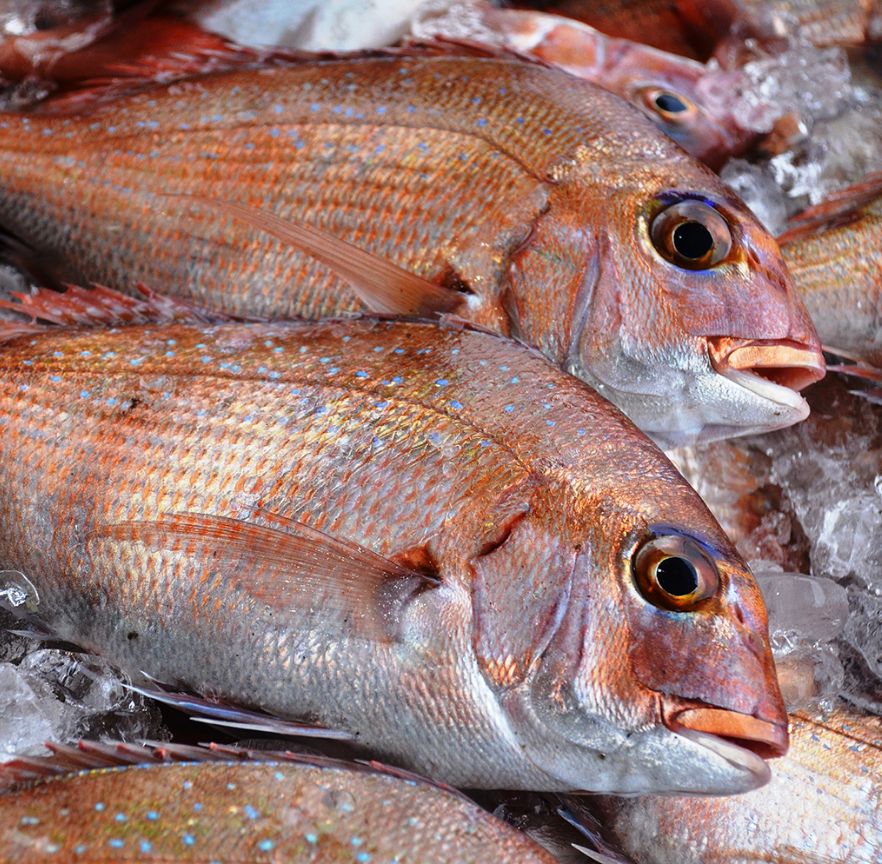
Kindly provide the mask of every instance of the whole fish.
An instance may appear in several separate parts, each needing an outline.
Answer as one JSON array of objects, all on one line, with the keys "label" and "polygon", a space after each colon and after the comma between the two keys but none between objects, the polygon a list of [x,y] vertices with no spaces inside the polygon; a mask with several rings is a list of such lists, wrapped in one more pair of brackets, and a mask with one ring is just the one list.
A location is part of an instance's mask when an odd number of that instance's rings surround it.
[{"label": "whole fish", "polygon": [[[869,864],[878,864],[882,847],[882,719],[840,708],[823,721],[799,714],[791,717],[791,749],[786,757],[777,761],[771,782],[762,789],[741,796],[724,798],[677,798],[657,796],[591,799],[591,806],[611,838],[615,840],[635,864]],[[581,805],[570,802],[576,811]]]},{"label": "whole fish", "polygon": [[228,748],[208,749],[170,745],[160,748],[83,744],[80,749],[60,748],[55,758],[22,760],[0,767],[0,782],[23,781],[28,785],[0,797],[0,858],[5,861],[125,861],[310,862],[360,864],[383,861],[436,862],[440,864],[480,864],[490,856],[497,862],[551,864],[556,860],[530,839],[453,790],[398,770],[289,753],[251,752]]},{"label": "whole fish", "polygon": [[835,193],[824,202],[802,213],[780,238],[784,254],[798,289],[812,317],[823,344],[833,352],[851,358],[882,366],[882,173],[876,173],[858,184]]},{"label": "whole fish", "polygon": [[728,159],[744,151],[758,135],[742,129],[720,100],[707,98],[704,87],[716,73],[704,64],[636,42],[610,37],[584,23],[560,16],[525,10],[499,9],[484,0],[466,0],[437,8],[428,4],[418,12],[412,25],[413,34],[422,38],[438,37],[466,38],[480,43],[504,47],[544,61],[605,88],[629,101],[654,121],[659,128],[697,158],[718,171]]},{"label": "whole fish", "polygon": [[765,611],[755,581],[700,500],[658,449],[593,390],[551,366],[539,354],[493,334],[427,324],[355,320],[288,324],[165,325],[20,335],[0,351],[0,570],[19,579],[20,607],[53,632],[182,690],[345,732],[385,759],[462,786],[504,788],[731,792],[755,787],[769,776],[763,758],[786,750],[786,721],[767,640]]},{"label": "whole fish", "polygon": [[[140,281],[161,293],[178,293],[204,306],[239,315],[318,318],[360,311],[366,307],[327,266],[187,197],[198,195],[256,206],[326,232],[411,270],[436,286],[417,307],[423,314],[446,310],[537,347],[556,364],[593,385],[662,443],[677,444],[787,426],[807,416],[808,407],[797,391],[823,374],[823,360],[814,330],[796,294],[775,242],[720,180],[617,97],[557,70],[511,60],[468,57],[378,58],[246,69],[159,85],[103,103],[97,97],[64,102],[69,115],[9,115],[0,120],[0,224],[39,249],[44,267],[55,261],[66,280],[126,287]],[[408,313],[392,296],[367,298],[372,311]],[[63,110],[50,100],[43,112]]]}]

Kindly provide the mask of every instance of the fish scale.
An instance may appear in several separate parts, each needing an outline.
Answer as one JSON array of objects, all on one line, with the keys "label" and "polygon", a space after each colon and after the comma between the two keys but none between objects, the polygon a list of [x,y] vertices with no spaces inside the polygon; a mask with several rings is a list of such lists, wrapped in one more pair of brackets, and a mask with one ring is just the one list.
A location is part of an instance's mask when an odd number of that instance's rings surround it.
[{"label": "fish scale", "polygon": [[[724,716],[727,737],[783,745],[771,730],[782,711],[758,588],[703,504],[654,445],[591,389],[510,340],[466,328],[362,319],[308,324],[173,324],[43,332],[11,339],[0,351],[0,565],[27,580],[30,615],[62,637],[185,691],[347,732],[373,753],[462,785],[541,788],[752,788],[767,776],[762,758],[712,735]],[[721,584],[693,615],[671,616],[642,597],[631,572],[634,549],[660,530],[694,535],[699,567],[713,567]],[[662,682],[646,661],[664,646],[672,660]],[[691,738],[669,728],[671,714],[699,724]],[[555,694],[579,694],[558,720]],[[701,654],[702,664],[675,662],[684,651]]]},{"label": "fish scale", "polygon": [[[27,114],[0,116],[0,225],[34,251],[46,278],[131,291],[139,283],[208,308],[246,317],[315,319],[364,311],[409,315],[448,312],[541,349],[556,365],[598,387],[642,428],[668,444],[784,426],[804,417],[808,407],[794,391],[821,374],[818,342],[771,237],[717,177],[662,134],[648,118],[615,95],[554,69],[500,58],[417,54],[257,67],[239,62],[230,70],[169,83],[126,82],[124,92],[90,92],[49,100]],[[720,260],[701,268],[679,262],[651,230],[656,216],[688,201],[717,226]],[[419,305],[404,304],[355,287],[333,265],[347,243],[361,251],[365,276],[387,261],[422,278]],[[233,203],[330,235],[337,251],[318,260],[313,247],[280,242],[230,210]],[[763,365],[812,370],[778,376],[781,388],[746,371],[735,377],[712,364],[708,346],[723,339],[728,353],[746,341]]]},{"label": "fish scale", "polygon": [[297,764],[254,753],[255,762],[237,760],[139,765],[81,771],[44,780],[32,788],[4,795],[0,822],[0,855],[19,862],[83,860],[310,862],[365,864],[373,862],[481,862],[491,853],[496,861],[548,864],[554,859],[534,842],[462,797],[422,779],[328,760],[313,766],[305,756]]}]

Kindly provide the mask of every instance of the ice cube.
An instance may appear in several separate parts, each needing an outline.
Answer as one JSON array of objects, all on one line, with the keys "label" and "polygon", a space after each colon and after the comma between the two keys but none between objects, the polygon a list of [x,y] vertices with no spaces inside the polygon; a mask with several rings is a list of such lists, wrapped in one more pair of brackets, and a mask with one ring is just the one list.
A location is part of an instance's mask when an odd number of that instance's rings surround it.
[{"label": "ice cube", "polygon": [[754,574],[761,588],[769,617],[769,630],[773,637],[796,639],[802,642],[828,642],[836,638],[842,630],[848,616],[849,607],[846,589],[828,578],[817,578],[797,573],[755,571]]},{"label": "ice cube", "polygon": [[776,235],[784,230],[789,215],[786,197],[770,170],[760,165],[751,164],[742,159],[732,159],[723,168],[720,175],[724,182],[738,194],[769,232]]},{"label": "ice cube", "polygon": [[2,663],[0,667],[0,754],[6,755],[21,754],[35,755],[47,752],[43,746],[46,740],[57,739],[59,730],[64,726],[64,706],[38,685],[34,685],[19,668],[9,663]]},{"label": "ice cube", "polygon": [[[0,678],[0,748],[5,747],[5,753],[39,751],[44,740],[68,742],[83,738],[107,737],[127,741],[167,738],[158,707],[126,687],[127,679],[100,658],[53,648],[40,648],[25,655],[18,667],[3,665],[10,686],[6,688]],[[7,726],[25,723],[25,732],[18,737]],[[7,691],[16,694],[13,705],[6,700]]]}]

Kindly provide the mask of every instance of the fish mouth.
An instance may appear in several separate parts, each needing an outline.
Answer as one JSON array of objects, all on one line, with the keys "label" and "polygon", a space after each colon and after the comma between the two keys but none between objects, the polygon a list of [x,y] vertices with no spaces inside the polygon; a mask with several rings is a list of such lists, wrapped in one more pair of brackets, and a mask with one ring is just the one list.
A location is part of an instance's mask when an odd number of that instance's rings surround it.
[{"label": "fish mouth", "polygon": [[682,710],[664,721],[672,731],[694,738],[699,735],[698,743],[709,746],[709,739],[735,746],[742,751],[748,751],[761,761],[785,755],[789,745],[787,723],[769,721],[735,711],[724,709],[699,707]]},{"label": "fish mouth", "polygon": [[802,411],[806,402],[797,392],[823,378],[827,370],[821,348],[786,340],[767,341],[742,339],[730,337],[708,337],[707,342],[709,359],[715,371],[737,384],[773,402]]}]

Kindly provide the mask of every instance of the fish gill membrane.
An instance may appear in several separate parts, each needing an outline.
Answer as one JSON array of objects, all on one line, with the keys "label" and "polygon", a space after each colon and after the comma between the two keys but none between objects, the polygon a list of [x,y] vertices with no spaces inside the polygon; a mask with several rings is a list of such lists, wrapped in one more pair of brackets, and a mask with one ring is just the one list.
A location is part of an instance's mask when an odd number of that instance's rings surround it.
[{"label": "fish gill membrane", "polygon": [[443,290],[458,315],[537,347],[557,365],[593,385],[657,441],[670,446],[778,428],[803,420],[808,409],[798,390],[824,374],[819,342],[774,240],[718,177],[671,142],[645,116],[613,94],[554,69],[504,58],[408,55],[231,69],[167,84],[134,81],[144,91],[110,96],[99,90],[43,102],[27,114],[6,113],[0,121],[0,224],[45,261],[55,262],[57,281],[96,282],[127,291],[136,282],[236,316],[320,318],[371,309],[324,262],[186,197],[197,195],[254,207],[327,233],[416,274]]},{"label": "fish gill membrane", "polygon": [[786,722],[768,642],[765,610],[756,583],[702,503],[661,453],[607,402],[527,348],[469,327],[363,320],[317,323],[130,326],[109,330],[33,332],[15,337],[0,352],[4,434],[0,447],[0,473],[5,491],[0,518],[0,555],[40,591],[35,619],[59,637],[100,653],[117,665],[225,702],[346,731],[381,757],[460,785],[561,790],[737,793],[768,781],[766,758],[786,751]]}]

